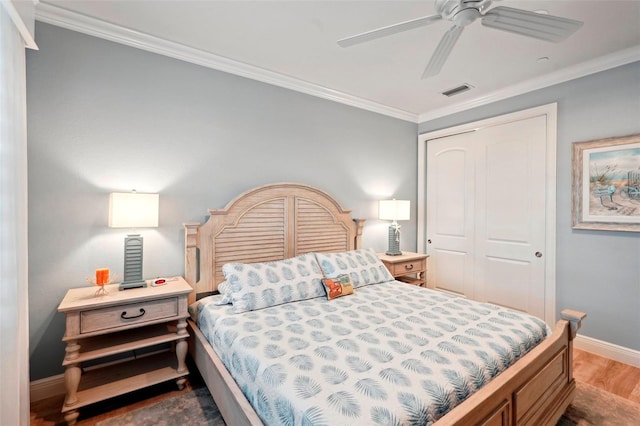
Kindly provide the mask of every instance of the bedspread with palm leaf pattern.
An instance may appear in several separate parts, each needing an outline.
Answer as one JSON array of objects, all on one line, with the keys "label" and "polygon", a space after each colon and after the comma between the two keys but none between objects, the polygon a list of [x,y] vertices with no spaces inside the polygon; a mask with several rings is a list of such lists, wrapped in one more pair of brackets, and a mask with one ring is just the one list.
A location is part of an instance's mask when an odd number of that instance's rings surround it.
[{"label": "bedspread with palm leaf pattern", "polygon": [[397,282],[387,282],[358,288],[355,294],[329,301],[324,298],[305,300],[239,314],[232,313],[231,305],[218,306],[214,302],[220,295],[202,299],[198,304],[198,325],[266,425],[426,425],[434,422],[521,357],[549,334],[550,330],[540,319],[515,311]]}]

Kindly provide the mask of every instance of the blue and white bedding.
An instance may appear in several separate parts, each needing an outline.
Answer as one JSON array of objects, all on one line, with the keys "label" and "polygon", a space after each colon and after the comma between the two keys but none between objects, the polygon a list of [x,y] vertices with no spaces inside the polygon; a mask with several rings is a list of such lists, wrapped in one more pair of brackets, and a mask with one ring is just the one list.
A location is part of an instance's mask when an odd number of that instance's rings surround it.
[{"label": "blue and white bedding", "polygon": [[221,296],[208,297],[197,303],[198,325],[266,425],[401,425],[430,424],[438,419],[513,363],[551,333],[543,321],[526,314],[398,282],[392,281],[358,287],[354,294],[329,301],[324,297],[302,300],[242,313],[234,313],[233,305],[216,305]]}]

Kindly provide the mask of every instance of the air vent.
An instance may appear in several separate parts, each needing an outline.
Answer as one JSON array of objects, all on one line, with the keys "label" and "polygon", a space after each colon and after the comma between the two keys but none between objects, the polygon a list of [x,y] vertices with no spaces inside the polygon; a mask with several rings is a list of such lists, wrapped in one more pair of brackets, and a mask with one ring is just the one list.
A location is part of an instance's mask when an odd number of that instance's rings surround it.
[{"label": "air vent", "polygon": [[470,85],[465,83],[457,87],[442,92],[442,94],[448,97],[450,97],[467,91],[474,87]]}]

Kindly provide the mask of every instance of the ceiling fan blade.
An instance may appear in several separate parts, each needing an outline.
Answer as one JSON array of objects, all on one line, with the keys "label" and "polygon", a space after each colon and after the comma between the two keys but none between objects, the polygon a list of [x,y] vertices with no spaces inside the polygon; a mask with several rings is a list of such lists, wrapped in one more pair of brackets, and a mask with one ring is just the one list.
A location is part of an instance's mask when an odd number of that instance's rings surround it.
[{"label": "ceiling fan blade", "polygon": [[427,25],[442,19],[441,15],[431,15],[391,25],[346,38],[336,41],[342,47],[347,47],[379,38],[405,31]]},{"label": "ceiling fan blade", "polygon": [[447,31],[442,38],[439,43],[426,68],[421,78],[424,79],[437,75],[440,71],[446,60],[450,54],[455,44],[463,31],[464,27],[456,25]]},{"label": "ceiling fan blade", "polygon": [[559,42],[567,38],[577,31],[583,24],[583,22],[566,18],[549,15],[513,8],[503,6],[499,6],[489,10],[482,18],[482,25],[493,28],[543,40],[554,42]]}]

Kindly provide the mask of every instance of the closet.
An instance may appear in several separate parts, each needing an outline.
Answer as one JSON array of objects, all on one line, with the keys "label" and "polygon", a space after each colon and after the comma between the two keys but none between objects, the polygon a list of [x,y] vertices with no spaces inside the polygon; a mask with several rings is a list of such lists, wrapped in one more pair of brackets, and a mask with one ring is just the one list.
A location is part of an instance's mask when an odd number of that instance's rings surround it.
[{"label": "closet", "polygon": [[419,245],[429,256],[429,286],[476,300],[485,301],[527,312],[549,321],[554,320],[555,296],[555,104],[420,136],[423,159],[419,205]]}]

